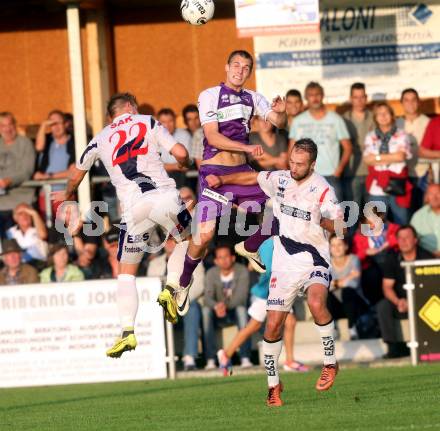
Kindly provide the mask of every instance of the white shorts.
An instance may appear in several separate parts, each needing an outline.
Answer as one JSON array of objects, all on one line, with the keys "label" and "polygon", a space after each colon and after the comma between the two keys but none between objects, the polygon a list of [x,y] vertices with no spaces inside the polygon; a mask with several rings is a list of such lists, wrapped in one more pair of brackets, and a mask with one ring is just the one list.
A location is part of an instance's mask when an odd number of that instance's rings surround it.
[{"label": "white shorts", "polygon": [[307,265],[300,267],[296,270],[283,271],[273,270],[271,275],[269,293],[267,301],[267,310],[287,311],[291,310],[293,303],[300,292],[305,292],[310,285],[315,284],[321,284],[328,288],[330,280],[330,268],[319,266]]},{"label": "white shorts", "polygon": [[[267,300],[259,297],[253,297],[251,301],[252,301],[250,307],[248,308],[248,312],[249,316],[258,322],[262,323],[265,321],[267,314]],[[291,308],[290,313],[293,314],[293,310]]]},{"label": "white shorts", "polygon": [[178,191],[173,188],[167,188],[147,193],[131,208],[127,209],[124,214],[121,224],[119,239],[118,253],[117,257],[120,262],[136,264],[140,262],[145,252],[154,253],[161,249],[164,244],[152,244],[149,242],[152,232],[159,227],[168,235],[170,234],[178,241],[184,240],[189,234],[191,226],[191,216],[182,203]]}]

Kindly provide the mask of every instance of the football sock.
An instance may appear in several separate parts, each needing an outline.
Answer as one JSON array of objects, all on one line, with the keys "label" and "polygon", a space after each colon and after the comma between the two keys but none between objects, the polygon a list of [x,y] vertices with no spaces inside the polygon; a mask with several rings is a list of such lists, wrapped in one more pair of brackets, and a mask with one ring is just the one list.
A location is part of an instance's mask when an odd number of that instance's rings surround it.
[{"label": "football sock", "polygon": [[186,252],[187,252],[189,241],[182,241],[184,242],[177,243],[173,251],[169,257],[167,263],[167,283],[170,282],[174,284],[179,284],[179,277],[183,270]]},{"label": "football sock", "polygon": [[264,241],[272,236],[271,233],[267,234],[262,234],[262,227],[260,226],[256,232],[245,240],[244,244],[245,250],[252,253],[257,252],[259,248]]},{"label": "football sock", "polygon": [[127,337],[129,335],[134,334],[134,328],[132,327],[125,327],[127,328],[123,328],[122,337],[123,338]]},{"label": "football sock", "polygon": [[330,322],[324,325],[320,325],[315,322],[317,328],[320,335],[323,348],[324,365],[330,365],[336,363],[335,349],[334,328],[334,322],[332,319]]},{"label": "football sock", "polygon": [[135,276],[127,274],[120,274],[118,277],[116,295],[117,304],[119,315],[119,317],[122,328],[133,328],[138,308],[138,293],[136,287],[136,281]]},{"label": "football sock", "polygon": [[195,269],[201,260],[201,258],[194,259],[192,258],[186,253],[185,255],[183,271],[181,275],[179,283],[181,287],[187,287],[191,281],[191,277]]},{"label": "football sock", "polygon": [[268,381],[268,386],[273,387],[279,384],[279,377],[278,362],[282,347],[282,339],[274,341],[269,341],[263,338],[263,345],[264,365],[266,370]]}]

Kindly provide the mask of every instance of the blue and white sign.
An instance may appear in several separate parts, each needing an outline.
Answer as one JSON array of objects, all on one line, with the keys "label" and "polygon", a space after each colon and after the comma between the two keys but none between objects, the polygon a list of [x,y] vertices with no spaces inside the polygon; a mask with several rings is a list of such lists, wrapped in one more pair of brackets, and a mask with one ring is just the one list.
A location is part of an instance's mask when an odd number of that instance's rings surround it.
[{"label": "blue and white sign", "polygon": [[361,2],[356,0],[343,7],[333,7],[330,1],[321,2],[320,33],[299,32],[294,35],[258,37],[254,38],[254,43],[257,60],[257,89],[270,98],[275,94],[281,94],[291,88],[296,88],[302,91],[309,81],[314,80],[322,83],[326,92],[326,101],[330,103],[340,103],[347,100],[350,86],[355,81],[366,82],[368,94],[374,99],[398,99],[403,88],[415,87],[422,97],[439,96],[440,44],[440,4],[405,4],[387,7],[380,6],[380,2]]}]

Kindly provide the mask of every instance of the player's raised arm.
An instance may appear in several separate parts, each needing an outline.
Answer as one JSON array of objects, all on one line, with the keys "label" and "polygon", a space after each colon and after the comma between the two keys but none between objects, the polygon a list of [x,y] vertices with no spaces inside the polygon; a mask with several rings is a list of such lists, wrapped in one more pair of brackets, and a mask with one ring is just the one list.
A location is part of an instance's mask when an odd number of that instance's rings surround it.
[{"label": "player's raised arm", "polygon": [[275,127],[279,128],[283,128],[286,126],[287,122],[286,103],[285,98],[280,98],[282,97],[278,96],[273,99],[271,106],[271,111],[267,115],[267,120],[271,122]]},{"label": "player's raised arm", "polygon": [[319,225],[324,229],[331,233],[335,233],[339,237],[344,237],[347,232],[346,224],[344,220],[344,214],[338,202],[333,188],[330,187],[324,191],[320,199],[320,202],[318,206],[318,210],[320,214]]},{"label": "player's raised arm", "polygon": [[257,178],[258,176],[258,172],[239,172],[237,173],[231,174],[223,176],[209,175],[206,176],[206,180],[209,186],[213,188],[217,188],[225,184],[253,185],[258,184]]},{"label": "player's raised arm", "polygon": [[180,166],[180,167],[185,168],[189,167],[191,165],[191,161],[189,157],[189,154],[187,150],[183,144],[177,143],[171,148],[170,152],[175,158]]}]

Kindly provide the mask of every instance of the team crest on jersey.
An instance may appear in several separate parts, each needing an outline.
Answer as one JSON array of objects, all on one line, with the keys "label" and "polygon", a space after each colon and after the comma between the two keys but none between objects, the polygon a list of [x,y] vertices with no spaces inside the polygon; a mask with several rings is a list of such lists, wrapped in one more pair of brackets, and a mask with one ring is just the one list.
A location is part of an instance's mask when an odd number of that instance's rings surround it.
[{"label": "team crest on jersey", "polygon": [[235,103],[239,103],[241,102],[241,98],[238,96],[232,94],[230,95],[229,96],[229,101],[231,104]]},{"label": "team crest on jersey", "polygon": [[317,187],[315,186],[311,186],[310,189],[310,193],[313,193],[317,191]]},{"label": "team crest on jersey", "polygon": [[270,288],[272,289],[276,287],[277,279],[277,277],[272,277],[270,281]]}]

